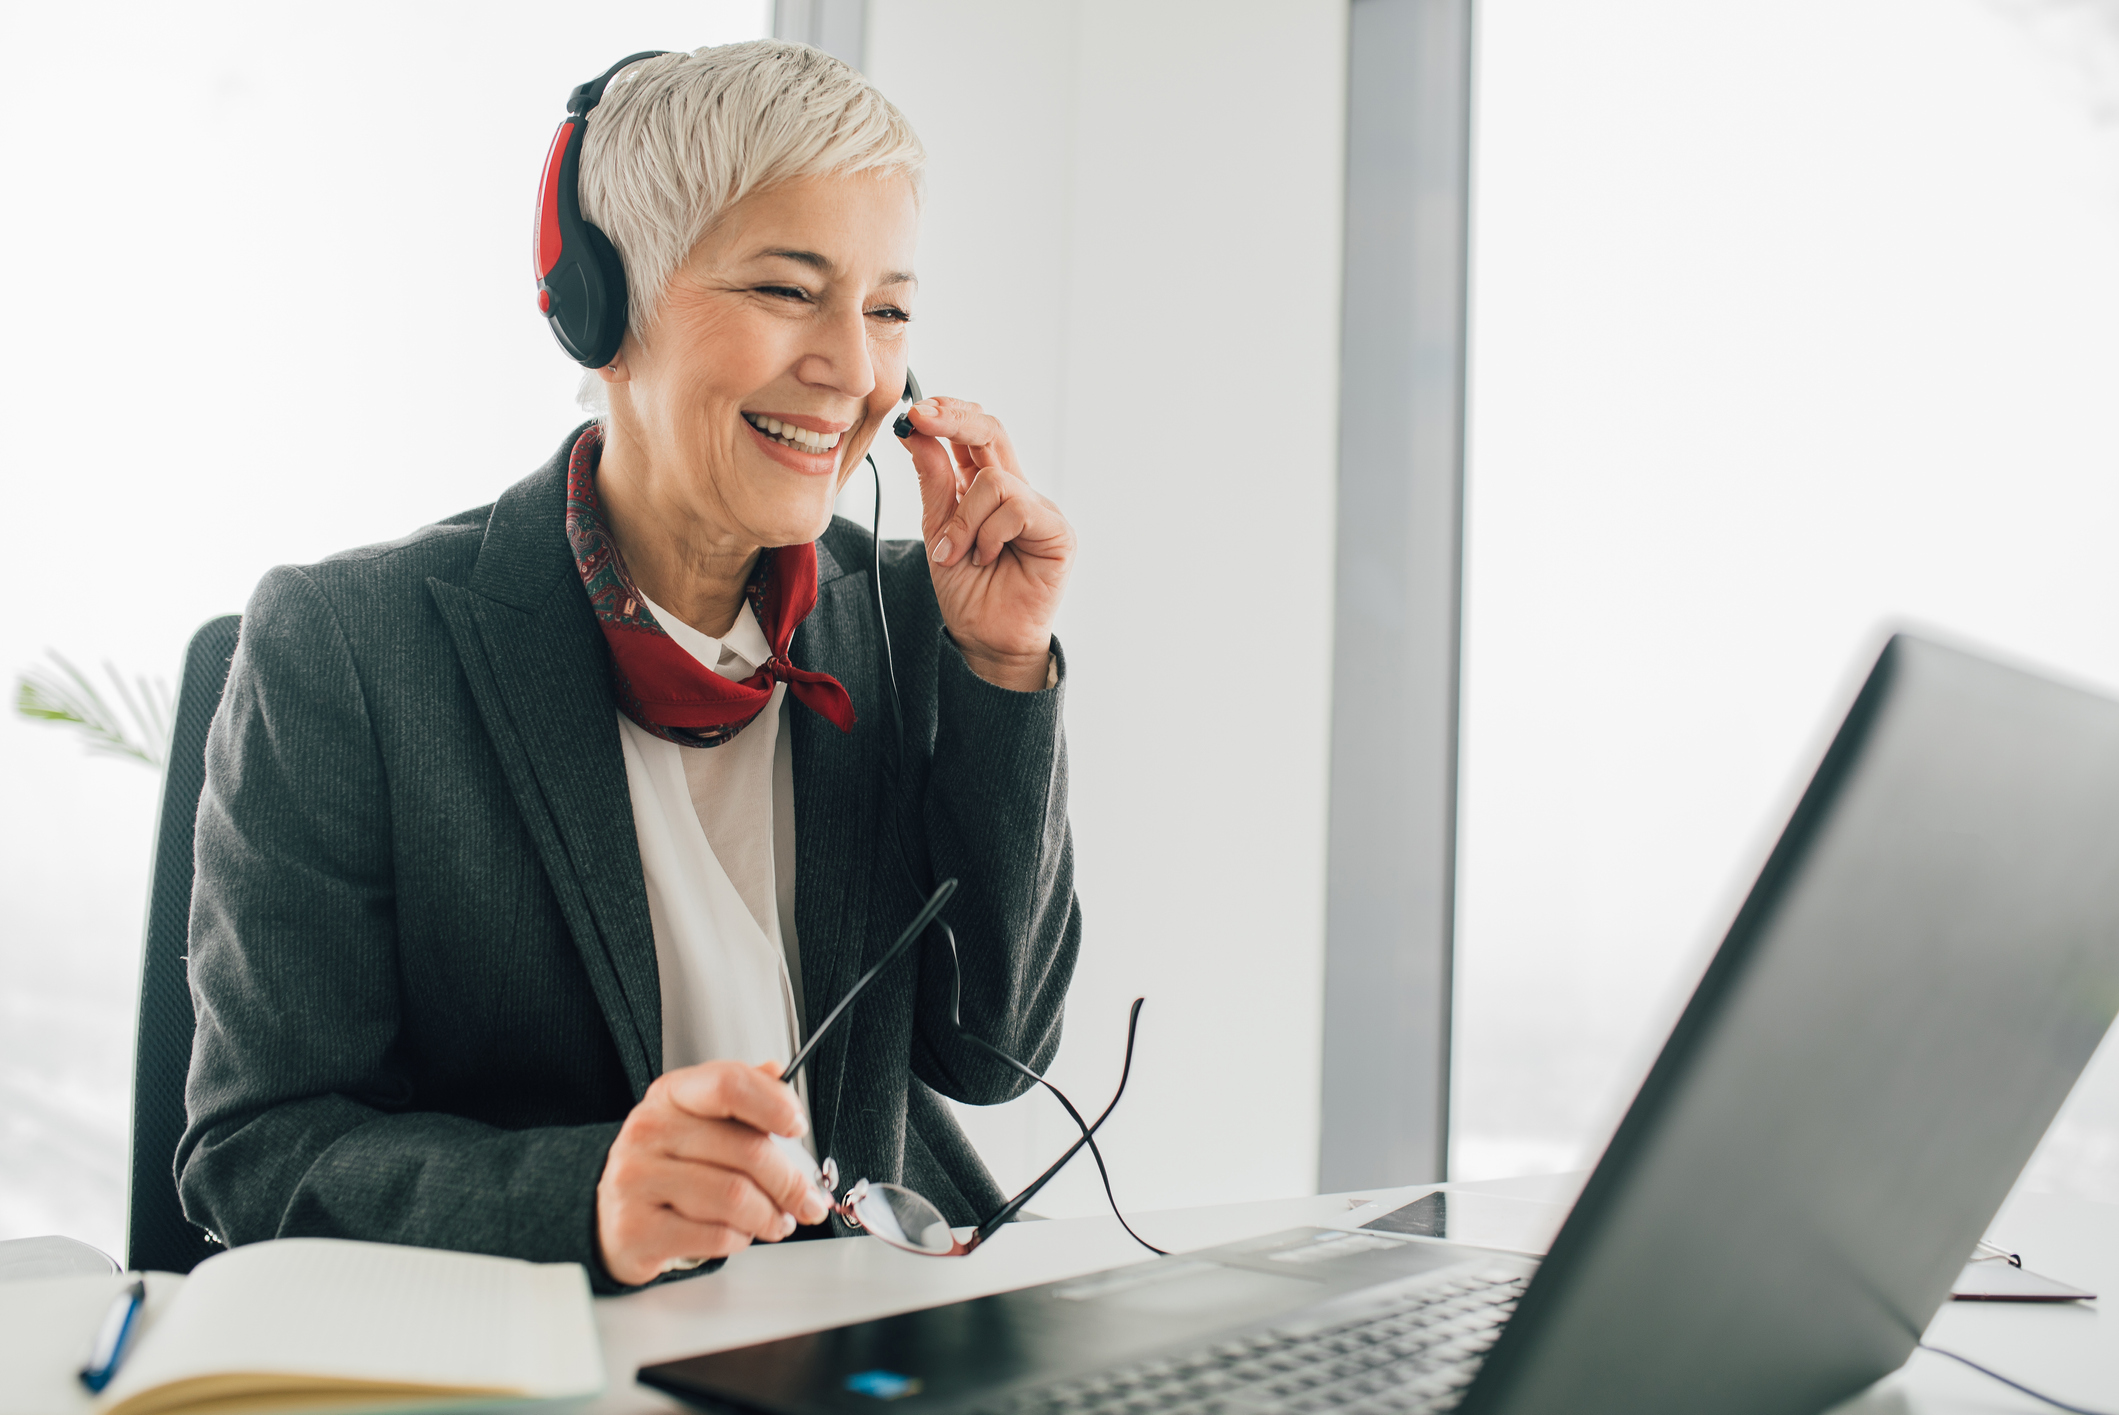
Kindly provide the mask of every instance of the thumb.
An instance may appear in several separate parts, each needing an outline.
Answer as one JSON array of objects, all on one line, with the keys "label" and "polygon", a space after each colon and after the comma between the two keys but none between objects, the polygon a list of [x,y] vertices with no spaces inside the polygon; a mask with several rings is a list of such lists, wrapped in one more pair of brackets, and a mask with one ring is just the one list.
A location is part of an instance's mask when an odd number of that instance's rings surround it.
[{"label": "thumb", "polygon": [[958,472],[946,446],[937,438],[915,432],[901,440],[911,457],[918,477],[922,506],[922,538],[931,545],[939,532],[955,515],[959,498]]}]

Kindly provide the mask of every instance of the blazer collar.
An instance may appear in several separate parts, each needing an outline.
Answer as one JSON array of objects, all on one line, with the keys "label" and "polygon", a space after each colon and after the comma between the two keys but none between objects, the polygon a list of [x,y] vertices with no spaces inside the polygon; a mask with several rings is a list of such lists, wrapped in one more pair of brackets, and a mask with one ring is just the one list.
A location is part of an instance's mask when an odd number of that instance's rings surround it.
[{"label": "blazer collar", "polygon": [[604,640],[577,575],[564,527],[566,461],[578,429],[550,462],[497,499],[468,586],[430,579],[429,588],[453,638],[469,686],[584,963],[636,1097],[662,1069],[659,975]]},{"label": "blazer collar", "polygon": [[840,564],[821,536],[815,544],[820,589],[824,585],[841,578],[848,573]]},{"label": "blazer collar", "polygon": [[[530,476],[507,489],[493,505],[469,587],[487,598],[526,612],[539,608],[561,583],[579,583],[565,529],[566,475],[572,447],[589,424],[585,423],[568,434],[553,457]],[[593,620],[585,595],[578,595],[582,610]]]}]

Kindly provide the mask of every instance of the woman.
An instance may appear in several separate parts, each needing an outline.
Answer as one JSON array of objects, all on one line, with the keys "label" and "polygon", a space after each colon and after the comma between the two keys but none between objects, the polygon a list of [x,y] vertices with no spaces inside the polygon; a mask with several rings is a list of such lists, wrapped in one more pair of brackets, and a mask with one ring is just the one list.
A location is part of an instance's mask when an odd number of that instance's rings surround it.
[{"label": "woman", "polygon": [[776,1079],[796,1045],[920,907],[920,889],[955,876],[964,1027],[1035,1069],[1051,1060],[1078,945],[1060,708],[1064,665],[1050,631],[1075,547],[1066,519],[1026,484],[1004,429],[975,405],[937,397],[912,406],[904,439],[920,475],[924,542],[882,546],[882,583],[904,716],[900,762],[871,587],[872,541],[830,510],[904,388],[923,153],[903,116],[847,66],[804,46],[764,41],[644,59],[619,73],[592,114],[578,169],[581,207],[624,259],[631,316],[617,355],[590,376],[609,408],[498,500],[395,541],[268,574],[252,599],[208,749],[189,950],[198,1023],[177,1176],[188,1215],[227,1243],[320,1234],[585,1263],[601,1291],[640,1283],[824,1221],[825,1204],[771,1136],[796,1137],[855,1177],[904,1182],[961,1224],[981,1220],[1002,1198],[939,1096],[995,1104],[1026,1084],[950,1025],[950,956],[933,938],[868,990],[807,1064],[799,1092]]}]

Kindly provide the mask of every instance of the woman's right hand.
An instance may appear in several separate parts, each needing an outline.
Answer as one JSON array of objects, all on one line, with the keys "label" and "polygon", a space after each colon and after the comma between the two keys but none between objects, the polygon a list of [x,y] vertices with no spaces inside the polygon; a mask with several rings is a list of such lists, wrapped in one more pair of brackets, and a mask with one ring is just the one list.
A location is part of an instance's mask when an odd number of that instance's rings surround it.
[{"label": "woman's right hand", "polygon": [[620,1283],[637,1286],[689,1261],[729,1256],[754,1240],[777,1241],[793,1233],[797,1223],[820,1223],[829,1211],[812,1182],[772,1143],[771,1134],[799,1137],[808,1127],[795,1091],[778,1079],[779,1065],[713,1061],[659,1076],[627,1117],[610,1151],[596,1193],[598,1243],[605,1268]]}]

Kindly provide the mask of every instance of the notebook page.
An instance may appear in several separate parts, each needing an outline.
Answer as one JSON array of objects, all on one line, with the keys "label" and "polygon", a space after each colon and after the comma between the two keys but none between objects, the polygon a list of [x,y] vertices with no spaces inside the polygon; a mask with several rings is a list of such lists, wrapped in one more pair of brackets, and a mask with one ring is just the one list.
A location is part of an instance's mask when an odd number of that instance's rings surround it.
[{"label": "notebook page", "polygon": [[195,1268],[177,1301],[103,1395],[103,1407],[173,1380],[232,1372],[270,1373],[504,1392],[542,1398],[590,1394],[602,1389],[603,1376],[586,1277],[579,1267],[332,1239],[284,1239],[240,1247]]},{"label": "notebook page", "polygon": [[[0,1415],[92,1415],[96,1403],[77,1376],[114,1301],[128,1289],[137,1274],[51,1276],[0,1283]],[[187,1279],[174,1274],[158,1273],[147,1276],[148,1298],[141,1329],[148,1332],[168,1309]]]}]

